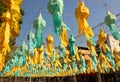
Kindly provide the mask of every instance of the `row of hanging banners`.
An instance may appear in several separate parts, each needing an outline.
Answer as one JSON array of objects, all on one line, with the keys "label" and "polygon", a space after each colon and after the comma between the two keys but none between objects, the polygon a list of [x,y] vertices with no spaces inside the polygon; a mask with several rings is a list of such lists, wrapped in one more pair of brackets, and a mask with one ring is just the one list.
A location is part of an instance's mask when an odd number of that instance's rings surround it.
[{"label": "row of hanging banners", "polygon": [[[83,0],[82,2],[78,1],[78,5],[76,9],[75,10],[75,16],[77,20],[78,26],[78,34],[80,35],[83,33],[86,39],[86,43],[90,52],[90,56],[89,54],[86,60],[83,54],[79,53],[78,47],[75,44],[75,39],[73,35],[71,35],[68,39],[67,34],[67,30],[70,30],[62,20],[63,7],[63,0],[49,0],[48,5],[48,10],[49,12],[52,16],[54,31],[56,35],[60,36],[60,38],[61,42],[57,48],[53,48],[54,40],[53,38],[49,33],[46,39],[46,46],[42,44],[42,30],[46,27],[46,23],[41,14],[39,16],[34,22],[33,26],[36,30],[35,34],[31,31],[29,35],[29,41],[28,46],[24,41],[22,45],[13,52],[12,53],[12,58],[8,60],[6,60],[7,54],[10,49],[9,48],[9,40],[10,36],[16,37],[19,32],[18,27],[18,23],[15,21],[19,20],[20,16],[19,11],[22,0],[16,1],[18,3],[15,3],[15,0],[13,0],[10,5],[6,0],[2,0],[5,5],[6,5],[7,9],[7,11],[5,11],[1,17],[2,17],[2,24],[0,29],[1,35],[3,32],[4,36],[5,37],[2,36],[0,40],[1,43],[3,40],[3,47],[0,43],[1,52],[0,53],[0,76],[17,76],[30,77],[28,76],[35,77],[43,77],[64,76],[70,76],[78,74],[86,74],[99,72],[100,73],[104,73],[115,72],[120,70],[120,57],[116,48],[112,51],[111,52],[108,46],[105,42],[107,37],[105,32],[101,29],[98,36],[98,42],[100,50],[100,54],[97,54],[95,49],[96,43],[94,39],[94,34],[92,30],[87,21],[87,19],[89,16],[89,9],[85,6]],[[111,33],[115,39],[120,41],[120,32],[117,31],[115,23],[116,23],[116,19],[115,15],[114,15],[109,12],[105,18],[105,22],[106,24],[109,28],[111,32]],[[11,12],[13,8],[17,11]],[[9,25],[11,24],[11,20],[13,20],[13,25]],[[16,26],[17,27],[12,27],[12,26]]]}]

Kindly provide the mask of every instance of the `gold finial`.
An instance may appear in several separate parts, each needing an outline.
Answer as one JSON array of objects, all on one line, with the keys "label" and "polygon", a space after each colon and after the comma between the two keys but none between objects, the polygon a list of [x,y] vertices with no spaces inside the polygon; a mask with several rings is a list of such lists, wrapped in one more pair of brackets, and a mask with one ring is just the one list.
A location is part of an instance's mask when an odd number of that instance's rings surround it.
[{"label": "gold finial", "polygon": [[53,37],[49,34],[48,34],[46,39],[47,43],[53,43],[54,41]]}]

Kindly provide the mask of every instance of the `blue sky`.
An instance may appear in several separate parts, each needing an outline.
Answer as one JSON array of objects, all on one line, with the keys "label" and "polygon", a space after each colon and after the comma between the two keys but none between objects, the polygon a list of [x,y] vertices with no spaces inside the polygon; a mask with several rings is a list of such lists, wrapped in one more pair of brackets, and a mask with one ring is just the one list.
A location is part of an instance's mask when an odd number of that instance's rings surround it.
[{"label": "blue sky", "polygon": [[[28,33],[32,30],[33,32],[35,31],[33,27],[33,20],[34,22],[35,18],[37,18],[40,13],[41,13],[47,24],[46,28],[43,31],[43,42],[46,43],[45,39],[46,39],[47,34],[49,33],[53,36],[55,41],[54,45],[58,46],[60,42],[59,37],[60,36],[56,36],[53,30],[52,20],[52,16],[51,15],[47,10],[47,4],[49,0],[23,0],[23,3],[21,7],[24,9],[25,13],[25,15],[23,17],[23,24],[21,26],[20,36],[18,38],[17,36],[17,41],[16,45],[18,46],[22,44],[22,42],[26,40],[27,38]],[[104,17],[106,16],[106,11],[108,10],[114,14],[116,14],[120,13],[120,0],[84,0],[85,4],[89,9],[90,11],[90,15],[88,19],[88,21],[91,27],[93,27],[104,21]],[[75,9],[77,6],[77,4],[78,0],[63,0],[64,2],[64,9],[63,20],[66,24],[66,25],[72,30],[68,31],[68,35],[69,37],[72,33],[72,35],[77,36],[77,22],[74,15]],[[81,46],[84,46],[85,42],[84,43],[80,43]],[[78,42],[82,40],[81,38],[80,40],[76,40],[76,42]],[[105,5],[102,3],[106,3],[107,4],[106,8]],[[99,30],[100,29],[95,29],[94,32]],[[108,28],[106,25],[104,28]],[[85,39],[84,37],[83,39]],[[41,9],[43,10],[40,10]]]}]

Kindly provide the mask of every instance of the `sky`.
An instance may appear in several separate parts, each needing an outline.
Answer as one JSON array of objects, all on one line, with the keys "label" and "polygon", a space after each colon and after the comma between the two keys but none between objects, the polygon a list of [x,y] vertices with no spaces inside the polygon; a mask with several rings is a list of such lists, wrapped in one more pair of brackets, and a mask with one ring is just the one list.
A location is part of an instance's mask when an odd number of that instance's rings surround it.
[{"label": "sky", "polygon": [[[46,26],[44,30],[43,31],[43,43],[46,43],[46,38],[48,34],[51,34],[53,36],[54,40],[54,45],[57,46],[59,45],[60,41],[59,36],[55,35],[54,31],[53,30],[52,16],[51,15],[48,11],[47,8],[47,4],[49,0],[23,0],[22,6],[20,7],[24,9],[25,15],[23,17],[23,24],[21,26],[20,34],[17,38],[16,43],[17,46],[20,46],[25,40],[27,43],[27,36],[31,30],[32,31],[35,32],[35,29],[33,27],[33,23],[34,21],[39,15],[41,13],[43,17],[46,22]],[[88,22],[91,27],[92,28],[99,24],[99,23],[104,22],[104,19],[107,14],[106,15],[107,10],[116,15],[116,14],[120,13],[120,0],[84,0],[85,5],[89,8],[90,14],[89,19],[88,17]],[[78,34],[77,28],[78,30],[78,28],[74,13],[75,13],[75,9],[77,6],[77,4],[78,0],[63,0],[64,2],[64,7],[63,18],[62,18],[64,22],[70,29],[71,30],[66,32],[68,32],[68,38],[71,35],[77,36]],[[83,36],[82,38],[78,39],[76,39],[76,44],[78,44],[80,46],[85,46],[85,37]],[[98,33],[100,29],[98,28],[94,29],[93,28],[93,32],[97,32]],[[103,27],[100,28],[108,29],[108,27],[104,25]],[[94,35],[97,36],[97,35],[98,34]],[[105,5],[106,3],[106,7]],[[81,42],[82,41],[84,42]]]}]

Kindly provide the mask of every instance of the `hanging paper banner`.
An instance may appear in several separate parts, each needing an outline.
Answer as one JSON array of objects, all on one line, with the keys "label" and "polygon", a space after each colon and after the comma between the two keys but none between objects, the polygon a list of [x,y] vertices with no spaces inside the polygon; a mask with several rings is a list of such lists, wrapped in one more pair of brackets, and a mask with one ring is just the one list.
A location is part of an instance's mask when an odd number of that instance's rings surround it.
[{"label": "hanging paper banner", "polygon": [[81,35],[83,31],[84,33],[84,34],[87,40],[91,42],[91,44],[95,46],[96,44],[93,37],[94,37],[94,32],[93,34],[92,30],[87,21],[87,19],[89,16],[89,9],[84,5],[84,1],[82,2],[78,1],[78,6],[75,10],[75,16],[77,20],[78,24],[78,34]]},{"label": "hanging paper banner", "polygon": [[115,48],[114,47],[113,53],[116,65],[117,72],[118,71],[120,70],[120,55],[118,54],[118,50]]},{"label": "hanging paper banner", "polygon": [[93,34],[92,30],[87,21],[87,17],[88,19],[90,12],[89,14],[89,9],[84,5],[84,1],[80,2],[79,0],[78,2],[78,6],[75,10],[75,16],[77,20],[78,24],[78,34],[81,35],[83,31],[84,33],[84,34],[87,40],[87,42],[86,42],[89,49],[90,49],[91,53],[92,54],[96,56],[97,56],[96,50],[95,49],[96,43],[94,39],[94,32]]},{"label": "hanging paper banner", "polygon": [[62,31],[60,35],[61,44],[66,47],[68,46],[68,37],[66,27],[65,29],[63,26]]},{"label": "hanging paper banner", "polygon": [[31,31],[29,35],[29,53],[32,58],[34,54],[34,48],[36,47],[35,40],[35,36],[33,32]]},{"label": "hanging paper banner", "polygon": [[45,28],[46,24],[45,20],[43,19],[41,13],[38,18],[35,20],[34,21],[34,25],[33,25],[36,30],[35,35],[35,39],[34,37],[35,40],[36,48],[40,48],[42,44],[42,34],[43,36],[42,30]]},{"label": "hanging paper banner", "polygon": [[116,40],[120,40],[120,32],[117,30],[116,25],[116,20],[117,20],[115,15],[114,15],[108,11],[107,16],[105,18],[105,23],[108,27],[109,25],[109,28],[113,36]]},{"label": "hanging paper banner", "polygon": [[49,0],[48,5],[48,10],[52,16],[53,22],[54,32],[58,35],[60,35],[62,31],[62,28],[67,28],[67,27],[62,20],[62,15],[64,6],[63,5],[63,0]]}]

